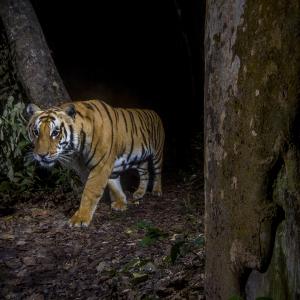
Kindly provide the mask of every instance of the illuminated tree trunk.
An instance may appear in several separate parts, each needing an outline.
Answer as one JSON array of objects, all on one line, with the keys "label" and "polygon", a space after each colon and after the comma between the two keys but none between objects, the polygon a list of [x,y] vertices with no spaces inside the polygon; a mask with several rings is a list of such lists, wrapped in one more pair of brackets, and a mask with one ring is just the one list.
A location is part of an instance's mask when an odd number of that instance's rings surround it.
[{"label": "illuminated tree trunk", "polygon": [[300,178],[299,129],[299,96],[300,46],[299,23],[300,9],[298,0],[284,1],[212,0],[207,2],[205,54],[206,63],[205,104],[205,164],[206,232],[206,299],[227,299],[236,296],[252,299],[259,297],[269,297],[273,299],[299,299],[300,279]]},{"label": "illuminated tree trunk", "polygon": [[0,16],[9,45],[13,60],[12,64],[14,65],[17,78],[21,84],[29,101],[44,106],[49,106],[69,100],[69,96],[59,75],[55,66],[38,20],[32,7],[29,0],[0,0]]}]

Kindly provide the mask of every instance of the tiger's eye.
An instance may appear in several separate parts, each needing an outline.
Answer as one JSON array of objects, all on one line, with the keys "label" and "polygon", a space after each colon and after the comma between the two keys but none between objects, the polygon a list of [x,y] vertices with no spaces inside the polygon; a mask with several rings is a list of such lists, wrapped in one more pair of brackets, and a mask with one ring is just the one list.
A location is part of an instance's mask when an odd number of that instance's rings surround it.
[{"label": "tiger's eye", "polygon": [[36,127],[33,131],[34,135],[37,136],[38,136],[39,132]]},{"label": "tiger's eye", "polygon": [[55,129],[52,131],[51,137],[52,136],[53,137],[57,137],[59,134],[59,130]]}]

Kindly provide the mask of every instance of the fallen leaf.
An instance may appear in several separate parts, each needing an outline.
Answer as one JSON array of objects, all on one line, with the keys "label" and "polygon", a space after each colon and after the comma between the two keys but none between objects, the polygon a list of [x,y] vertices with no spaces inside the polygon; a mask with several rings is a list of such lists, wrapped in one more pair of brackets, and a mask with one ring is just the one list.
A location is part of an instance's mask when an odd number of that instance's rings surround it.
[{"label": "fallen leaf", "polygon": [[15,236],[12,234],[6,233],[4,233],[0,235],[0,239],[5,240],[14,240]]}]

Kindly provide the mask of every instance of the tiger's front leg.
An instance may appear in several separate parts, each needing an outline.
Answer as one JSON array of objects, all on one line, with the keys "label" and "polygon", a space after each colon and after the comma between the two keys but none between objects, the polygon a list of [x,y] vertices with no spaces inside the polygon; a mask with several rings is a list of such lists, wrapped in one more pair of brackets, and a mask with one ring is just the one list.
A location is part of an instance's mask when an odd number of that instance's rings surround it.
[{"label": "tiger's front leg", "polygon": [[87,179],[82,196],[79,209],[74,214],[69,221],[69,226],[79,227],[83,226],[85,227],[89,226],[98,203],[102,196],[105,188],[107,184],[112,168],[107,166],[96,166],[90,173]]},{"label": "tiger's front leg", "polygon": [[111,204],[111,208],[117,211],[123,211],[127,209],[127,202],[125,193],[123,192],[120,180],[120,177],[119,177],[115,179],[109,179],[108,183],[109,191],[110,189]]}]

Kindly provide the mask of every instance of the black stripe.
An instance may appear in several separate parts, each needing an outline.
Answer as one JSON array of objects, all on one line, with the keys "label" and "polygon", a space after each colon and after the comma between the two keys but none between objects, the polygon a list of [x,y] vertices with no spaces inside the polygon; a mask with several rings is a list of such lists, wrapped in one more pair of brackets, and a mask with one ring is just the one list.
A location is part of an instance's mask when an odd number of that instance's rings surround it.
[{"label": "black stripe", "polygon": [[133,126],[131,126],[135,133],[137,133],[137,129],[134,118],[133,113],[130,111],[127,112],[129,113],[132,125]]},{"label": "black stripe", "polygon": [[74,148],[74,142],[73,144],[74,136],[74,130],[72,125],[68,126],[70,127],[70,139],[71,143],[70,141],[71,148]]},{"label": "black stripe", "polygon": [[111,137],[111,145],[110,150],[108,156],[109,157],[111,153],[113,145],[114,139],[114,134],[113,121],[109,111],[106,104],[105,103],[101,101],[100,103],[101,103],[105,110],[110,120],[111,124],[111,132],[112,130]]},{"label": "black stripe", "polygon": [[128,131],[128,127],[126,118],[124,113],[122,109],[121,112],[125,123],[126,131],[127,133]]},{"label": "black stripe", "polygon": [[109,118],[112,125],[113,125],[113,121],[110,113],[108,109],[106,104],[105,103],[101,101],[100,103],[101,103],[105,110]]},{"label": "black stripe", "polygon": [[145,145],[147,144],[147,139],[143,131],[144,130],[141,130],[142,140]]},{"label": "black stripe", "polygon": [[41,121],[45,119],[48,120],[55,121],[56,119],[57,118],[47,115],[46,116],[42,116],[38,119]]},{"label": "black stripe", "polygon": [[82,118],[83,118],[83,116],[81,112],[77,110],[76,109],[76,113]]},{"label": "black stripe", "polygon": [[118,111],[117,110],[113,108],[114,116],[115,114],[116,123],[118,123],[119,119]]},{"label": "black stripe", "polygon": [[146,158],[144,157],[146,152],[146,150],[143,144],[142,143],[142,148],[141,159],[142,159]]},{"label": "black stripe", "polygon": [[94,111],[93,107],[90,103],[86,102],[82,102],[83,105],[87,108],[93,111]]},{"label": "black stripe", "polygon": [[63,128],[65,137],[67,138],[67,131],[63,123]]},{"label": "black stripe", "polygon": [[138,155],[136,155],[132,161],[131,160],[130,165],[135,165],[138,161]]},{"label": "black stripe", "polygon": [[97,146],[98,146],[99,140],[98,141],[94,148],[92,155],[91,155],[89,159],[88,157],[88,161],[85,163],[87,167],[93,158],[95,154]]},{"label": "black stripe", "polygon": [[100,163],[104,158],[106,153],[104,153],[102,157],[99,159],[97,163],[90,168],[90,171],[92,171],[95,167],[99,165]]},{"label": "black stripe", "polygon": [[134,141],[133,137],[133,133],[131,131],[131,144],[130,151],[128,156],[127,161],[129,160],[131,156],[133,151]]},{"label": "black stripe", "polygon": [[109,178],[112,179],[117,179],[119,177],[122,172],[112,172]]},{"label": "black stripe", "polygon": [[[89,153],[89,155],[91,151],[93,146],[94,136],[95,131],[94,128],[94,116],[93,114],[93,118],[92,121],[89,117],[89,120],[92,124],[92,134],[90,146]],[[92,155],[92,157],[93,157],[95,153],[96,149],[95,147]],[[88,157],[88,163],[86,163],[86,167],[87,166],[91,159],[91,158],[89,159]],[[99,138],[97,143],[98,145],[99,140]]]},{"label": "black stripe", "polygon": [[86,138],[86,134],[83,130],[83,124],[81,130],[80,134],[81,140],[80,138],[81,142],[80,148],[79,152],[82,153],[85,147]]},{"label": "black stripe", "polygon": [[139,116],[141,126],[140,130],[146,130],[145,127],[145,119],[143,114],[138,110],[137,109],[138,118]]},{"label": "black stripe", "polygon": [[92,103],[90,104],[97,110],[101,117],[102,118],[103,118],[101,110],[100,110],[96,104]]}]

